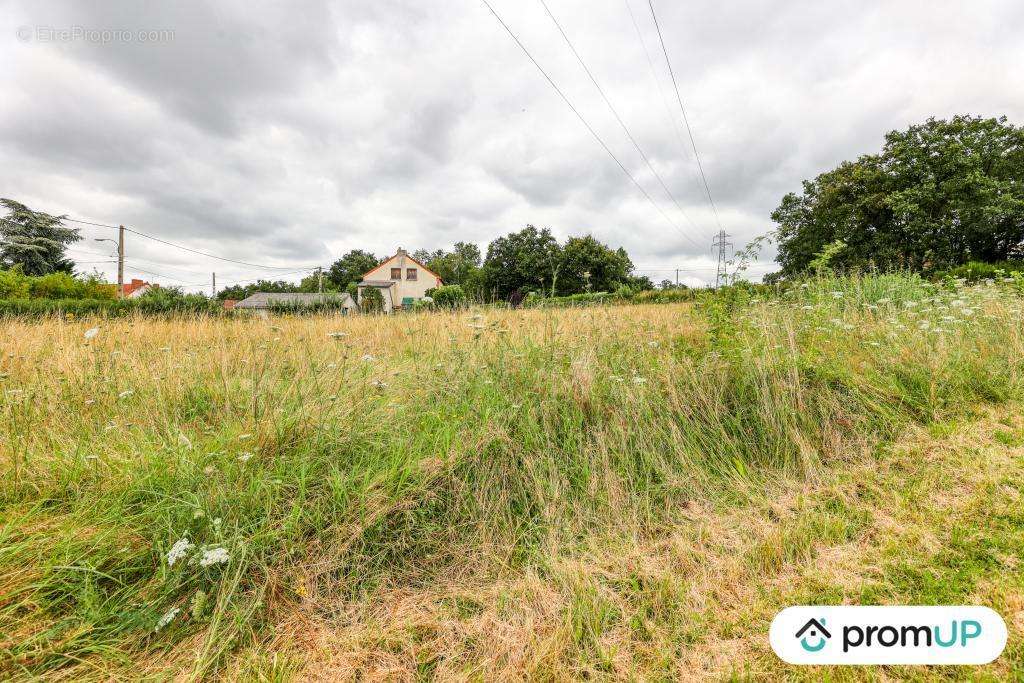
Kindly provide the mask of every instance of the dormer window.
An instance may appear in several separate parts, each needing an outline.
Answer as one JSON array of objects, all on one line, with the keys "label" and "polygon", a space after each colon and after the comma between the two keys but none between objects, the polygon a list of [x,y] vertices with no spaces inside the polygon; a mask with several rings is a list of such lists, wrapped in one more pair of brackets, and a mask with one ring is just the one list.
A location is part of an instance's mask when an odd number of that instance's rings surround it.
[{"label": "dormer window", "polygon": [[408,268],[406,271],[406,280],[417,280],[417,268]]},{"label": "dormer window", "polygon": [[401,268],[391,268],[391,280],[401,280]]}]

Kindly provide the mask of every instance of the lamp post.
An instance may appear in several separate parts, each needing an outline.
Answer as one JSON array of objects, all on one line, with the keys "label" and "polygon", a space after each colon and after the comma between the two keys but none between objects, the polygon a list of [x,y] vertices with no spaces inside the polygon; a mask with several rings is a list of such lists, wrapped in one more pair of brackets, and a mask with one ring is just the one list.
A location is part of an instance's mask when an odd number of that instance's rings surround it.
[{"label": "lamp post", "polygon": [[124,298],[124,227],[122,224],[119,228],[119,236],[117,241],[107,238],[94,238],[98,242],[110,242],[117,245],[118,253],[118,298]]}]

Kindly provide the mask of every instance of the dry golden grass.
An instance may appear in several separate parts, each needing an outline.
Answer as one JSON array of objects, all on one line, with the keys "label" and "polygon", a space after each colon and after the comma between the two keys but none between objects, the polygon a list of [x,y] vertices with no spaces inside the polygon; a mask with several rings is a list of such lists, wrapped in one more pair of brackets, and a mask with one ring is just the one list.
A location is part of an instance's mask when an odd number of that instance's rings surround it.
[{"label": "dry golden grass", "polygon": [[[767,624],[785,604],[975,601],[997,607],[1014,627],[1010,650],[988,673],[1011,676],[1020,668],[1021,514],[1020,429],[1007,410],[952,428],[981,408],[1022,398],[1024,351],[1019,297],[997,287],[940,291],[907,277],[829,280],[769,302],[714,297],[701,304],[514,311],[486,310],[395,316],[2,321],[0,338],[0,677],[86,680],[121,678],[355,680],[646,680],[815,678],[824,672],[787,670],[767,649]],[[956,671],[893,670],[888,678],[956,678]],[[995,418],[1009,420],[994,442],[983,437]],[[171,547],[185,547],[181,561],[170,562]],[[884,445],[900,434],[908,440],[894,450]]]}]

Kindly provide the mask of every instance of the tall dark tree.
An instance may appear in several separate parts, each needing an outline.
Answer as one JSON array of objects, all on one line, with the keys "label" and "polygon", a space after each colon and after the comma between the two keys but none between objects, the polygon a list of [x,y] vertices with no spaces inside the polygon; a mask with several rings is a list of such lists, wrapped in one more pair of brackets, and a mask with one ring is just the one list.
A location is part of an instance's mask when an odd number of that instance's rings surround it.
[{"label": "tall dark tree", "polygon": [[817,255],[839,239],[846,245],[830,262],[831,267],[907,268],[925,270],[955,266],[972,260],[992,262],[1020,256],[1024,242],[1024,128],[1014,126],[1002,118],[957,116],[949,120],[930,119],[905,131],[890,131],[880,154],[866,155],[803,183],[802,194],[788,193],[771,216],[779,226],[779,260],[784,278],[807,270]]},{"label": "tall dark tree", "polygon": [[613,250],[590,235],[582,237],[570,237],[562,248],[561,269],[558,280],[557,292],[564,295],[588,291],[595,292],[612,292],[621,285],[627,284],[634,266],[623,248]]},{"label": "tall dark tree", "polygon": [[66,247],[82,239],[77,229],[62,225],[67,216],[54,216],[41,212],[34,211],[19,202],[6,198],[0,199],[0,203],[8,212],[0,221],[0,267],[7,268],[20,264],[23,274],[34,276],[57,272],[73,273],[74,263],[66,257]]},{"label": "tall dark tree", "polygon": [[549,293],[557,287],[558,274],[561,267],[561,247],[547,228],[539,230],[532,225],[528,225],[522,230],[496,239],[489,244],[483,268],[486,285],[495,298],[505,300],[515,291],[523,292],[537,290]]},{"label": "tall dark tree", "polygon": [[333,284],[335,289],[343,292],[349,283],[359,281],[365,273],[379,265],[380,259],[370,253],[360,249],[356,249],[345,254],[331,265],[325,275]]}]

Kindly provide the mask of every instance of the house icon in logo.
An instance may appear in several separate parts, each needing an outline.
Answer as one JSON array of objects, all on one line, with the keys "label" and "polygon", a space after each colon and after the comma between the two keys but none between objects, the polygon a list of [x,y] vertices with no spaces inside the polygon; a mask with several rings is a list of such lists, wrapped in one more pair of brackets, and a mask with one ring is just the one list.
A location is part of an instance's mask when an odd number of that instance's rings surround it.
[{"label": "house icon in logo", "polygon": [[[796,634],[795,637],[800,639],[800,643],[804,650],[811,652],[817,652],[823,649],[831,635],[824,625],[825,619],[823,618],[819,620],[811,618]],[[811,642],[807,642],[810,638]]]}]

